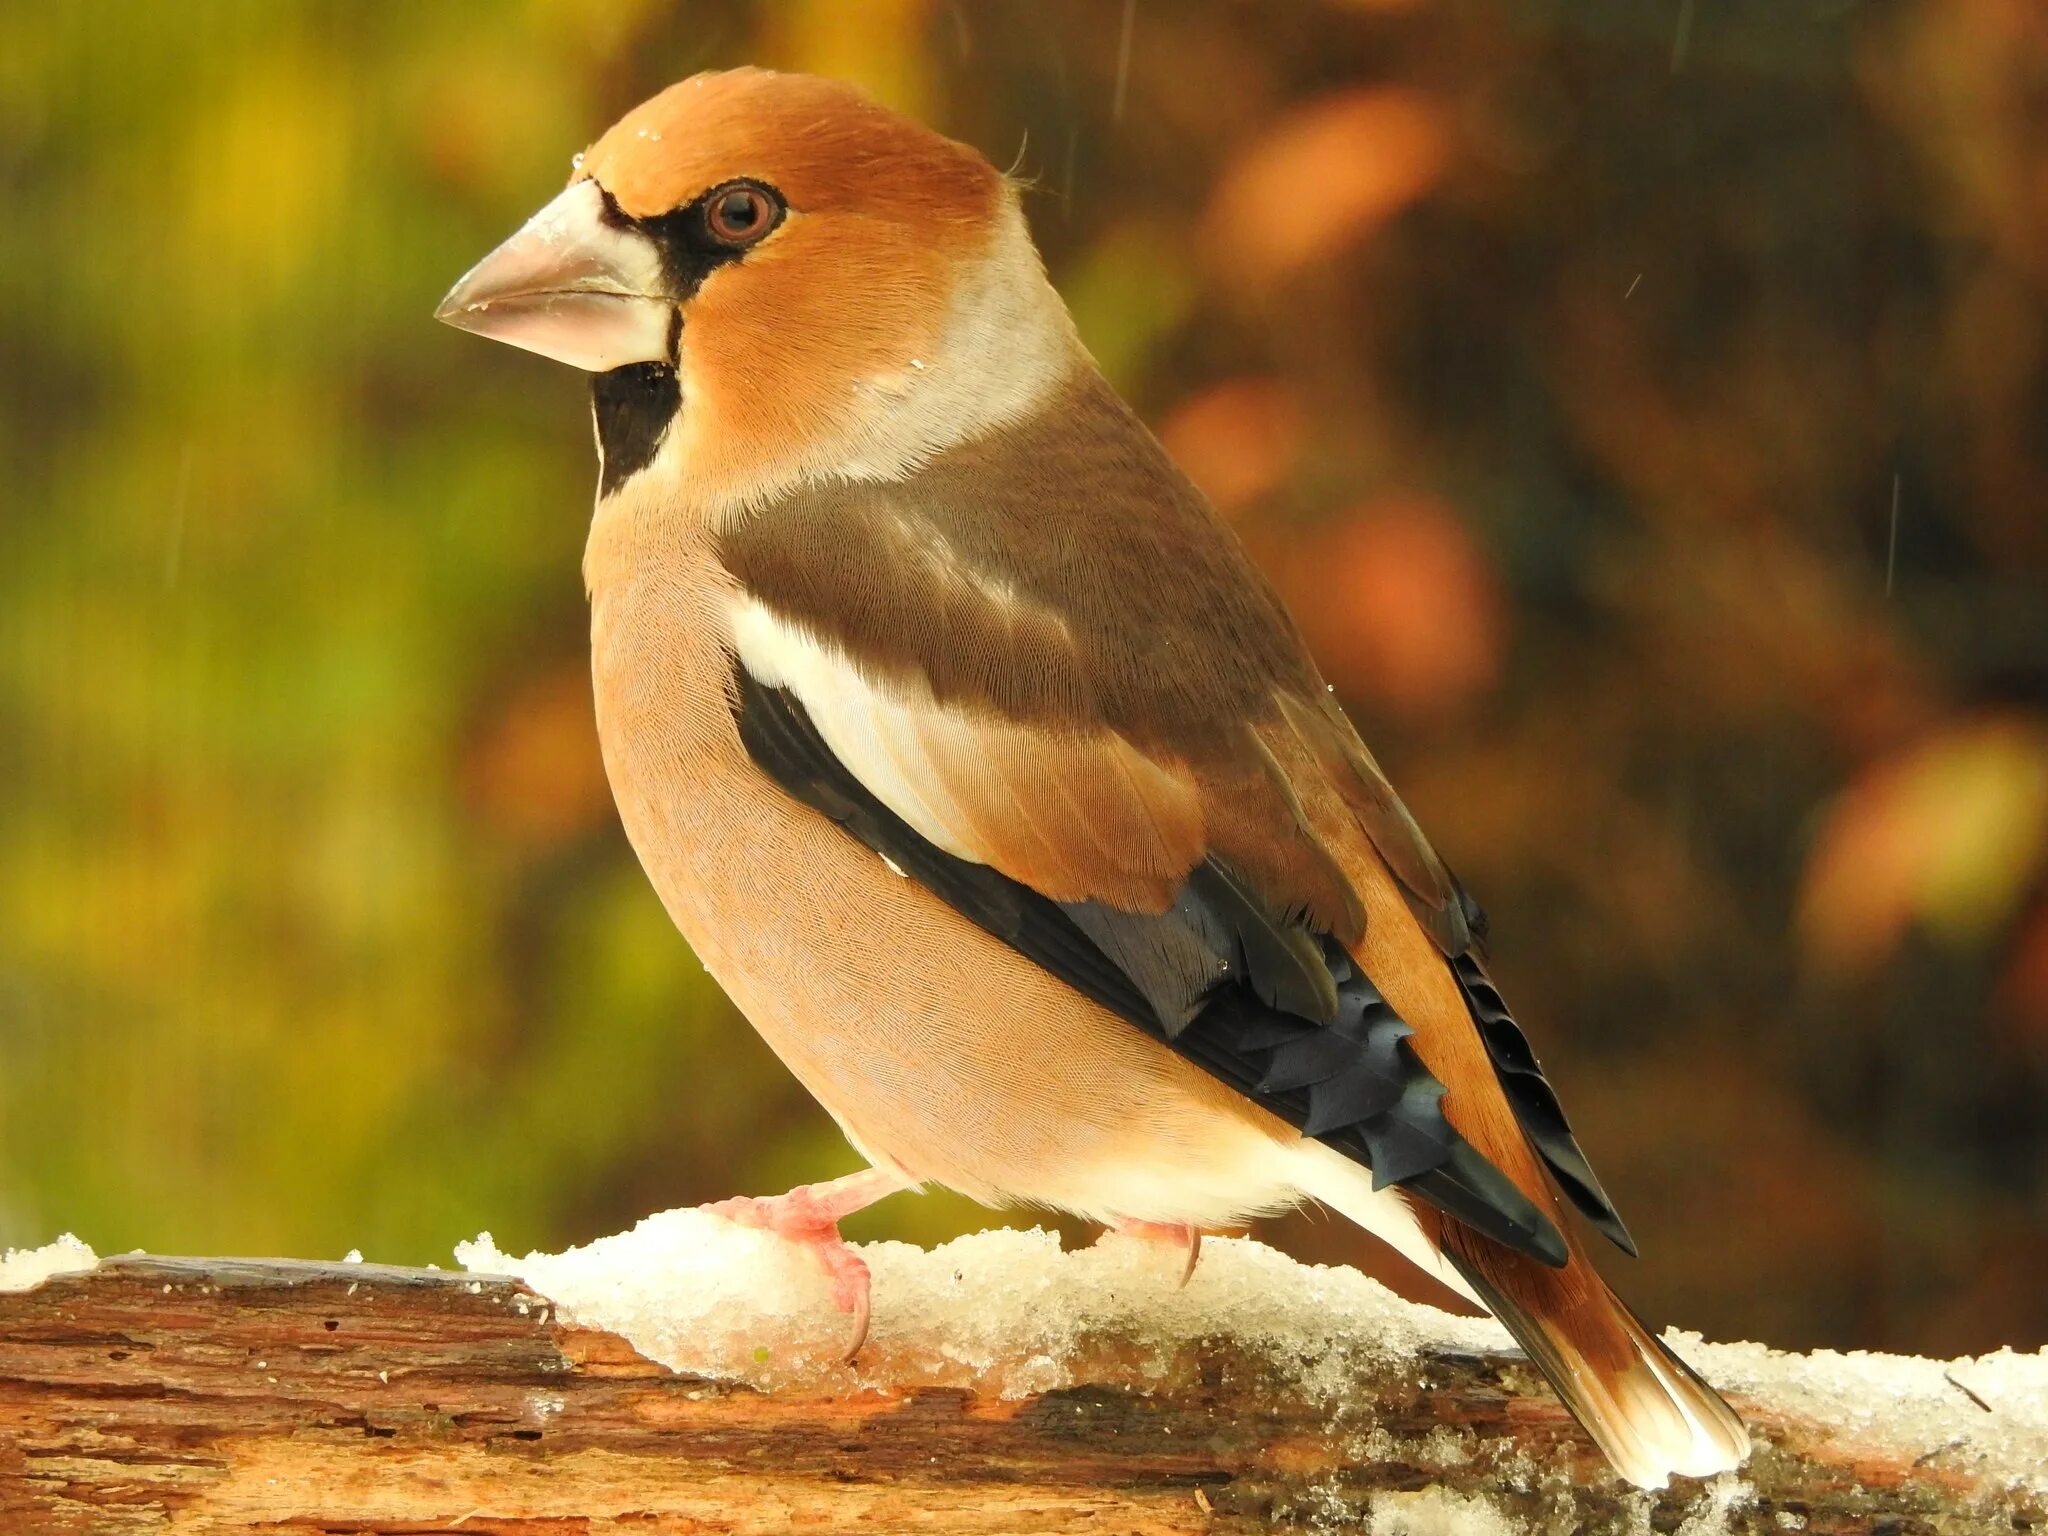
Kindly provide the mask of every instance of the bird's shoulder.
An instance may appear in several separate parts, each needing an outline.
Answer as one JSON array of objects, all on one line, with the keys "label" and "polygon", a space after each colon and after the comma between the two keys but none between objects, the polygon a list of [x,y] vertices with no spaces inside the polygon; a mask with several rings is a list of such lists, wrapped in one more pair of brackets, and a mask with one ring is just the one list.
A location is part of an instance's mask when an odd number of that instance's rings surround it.
[{"label": "bird's shoulder", "polygon": [[1270,712],[1275,692],[1312,692],[1316,672],[1285,609],[1231,532],[1138,419],[1092,369],[1084,369],[1030,416],[992,428],[939,454],[905,479],[826,482],[803,487],[721,531],[720,556],[747,593],[856,658],[869,673],[923,685],[939,700],[1053,726],[1101,725],[1140,743],[1187,751],[1204,732],[1222,732]]}]

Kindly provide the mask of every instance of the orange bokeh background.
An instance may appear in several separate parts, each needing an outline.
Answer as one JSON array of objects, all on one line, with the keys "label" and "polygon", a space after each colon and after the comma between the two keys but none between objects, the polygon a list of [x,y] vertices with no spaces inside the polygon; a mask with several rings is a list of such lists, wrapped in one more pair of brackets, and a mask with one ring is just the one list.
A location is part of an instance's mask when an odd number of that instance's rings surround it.
[{"label": "orange bokeh background", "polygon": [[[0,1244],[76,1231],[103,1250],[266,1251],[426,1262],[486,1225],[510,1248],[579,1242],[657,1208],[845,1172],[853,1157],[706,979],[646,888],[614,820],[591,728],[578,558],[594,475],[582,386],[565,371],[433,326],[428,313],[451,280],[561,184],[572,153],[639,97],[691,70],[748,61],[846,75],[1012,166],[1055,279],[1095,355],[1232,522],[1281,591],[1375,752],[1492,916],[1497,971],[1645,1253],[1614,1276],[1647,1313],[1722,1336],[1955,1354],[2048,1333],[2048,498],[2048,13],[2034,0],[1763,6],[1414,0],[1272,6],[1013,0],[278,4],[14,7],[0,24],[0,780]],[[961,1201],[891,1200],[852,1230],[932,1240],[992,1219]],[[1397,1271],[1343,1226],[1303,1215],[1271,1229],[1299,1253]]]}]

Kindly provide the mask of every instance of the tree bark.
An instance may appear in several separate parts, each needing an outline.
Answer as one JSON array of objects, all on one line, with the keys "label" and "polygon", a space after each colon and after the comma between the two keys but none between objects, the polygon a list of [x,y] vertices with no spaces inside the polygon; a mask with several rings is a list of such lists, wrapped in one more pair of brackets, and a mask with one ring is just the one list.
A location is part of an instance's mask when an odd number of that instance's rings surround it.
[{"label": "tree bark", "polygon": [[1979,1483],[1967,1470],[1843,1453],[1821,1427],[1742,1401],[1759,1448],[1739,1479],[1642,1495],[1617,1482],[1525,1363],[1513,1354],[1430,1354],[1397,1381],[1364,1384],[1368,1398],[1342,1424],[1300,1402],[1230,1339],[1204,1340],[1195,1369],[1147,1391],[1143,1372],[1104,1369],[1097,1384],[1010,1401],[950,1388],[817,1396],[767,1393],[667,1371],[612,1335],[562,1325],[547,1302],[514,1281],[391,1267],[132,1256],[0,1298],[0,1532],[746,1532],[1247,1532],[1290,1521],[1327,1528],[1375,1513],[1382,1529],[1422,1529],[1423,1508],[1477,1498],[1515,1529],[1570,1531],[1713,1529],[1816,1532],[2022,1530],[2048,1525],[2042,1499]]}]

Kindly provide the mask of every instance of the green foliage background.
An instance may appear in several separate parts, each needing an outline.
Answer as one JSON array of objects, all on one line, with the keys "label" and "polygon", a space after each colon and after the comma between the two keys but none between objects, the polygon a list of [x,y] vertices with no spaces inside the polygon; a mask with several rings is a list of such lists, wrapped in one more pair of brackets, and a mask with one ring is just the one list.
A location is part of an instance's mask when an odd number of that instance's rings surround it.
[{"label": "green foliage background", "polygon": [[[749,61],[846,74],[1036,179],[1032,218],[1091,347],[1225,505],[1290,596],[1382,759],[1493,913],[1501,971],[1648,1255],[1621,1283],[1649,1310],[1719,1334],[1941,1350],[2038,1343],[2048,1327],[2048,922],[2040,855],[2048,824],[2048,22],[2035,0],[1311,4],[863,3],[197,3],[8,7],[0,37],[0,1244],[76,1231],[98,1246],[433,1260],[484,1225],[507,1246],[579,1242],[659,1207],[843,1172],[852,1156],[723,1000],[666,921],[614,824],[590,737],[578,560],[594,473],[581,383],[564,370],[433,326],[437,296],[566,177],[569,155],[640,96],[694,69]],[[934,1239],[987,1219],[959,1201],[893,1200],[856,1231]],[[1365,179],[1304,260],[1269,262],[1264,237]],[[1280,1235],[1318,1257],[1365,1257],[1338,1229],[1296,1218]],[[1405,147],[1341,125],[1365,101],[1421,126]]]}]

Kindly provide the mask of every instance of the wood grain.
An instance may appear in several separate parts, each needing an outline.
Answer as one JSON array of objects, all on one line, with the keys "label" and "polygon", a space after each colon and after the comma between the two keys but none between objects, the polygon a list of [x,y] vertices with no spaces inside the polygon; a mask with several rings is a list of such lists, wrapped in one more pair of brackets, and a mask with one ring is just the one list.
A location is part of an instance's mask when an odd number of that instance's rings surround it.
[{"label": "wood grain", "polygon": [[[1519,1356],[1435,1354],[1396,1381],[1373,1383],[1356,1416],[1333,1426],[1227,1338],[1203,1341],[1191,1385],[1148,1394],[1137,1370],[1104,1366],[1099,1384],[1009,1401],[955,1389],[826,1396],[775,1395],[678,1374],[643,1359],[618,1337],[563,1325],[547,1302],[513,1281],[377,1266],[133,1256],[0,1298],[0,1532],[538,1533],[973,1532],[1247,1532],[1289,1523],[1341,1526],[1373,1500],[1435,1486],[1484,1497],[1529,1531],[1674,1530],[1710,1497],[1695,1483],[1644,1496],[1617,1484]],[[2024,1530],[2048,1526],[2048,1510],[1935,1466],[1830,1459],[1825,1432],[1744,1402],[1760,1439],[1735,1529],[1810,1532]]]}]

